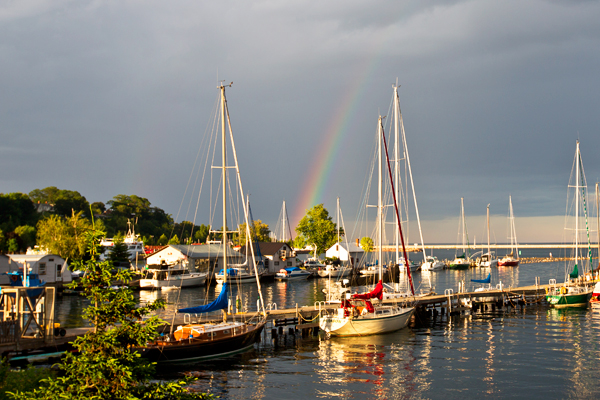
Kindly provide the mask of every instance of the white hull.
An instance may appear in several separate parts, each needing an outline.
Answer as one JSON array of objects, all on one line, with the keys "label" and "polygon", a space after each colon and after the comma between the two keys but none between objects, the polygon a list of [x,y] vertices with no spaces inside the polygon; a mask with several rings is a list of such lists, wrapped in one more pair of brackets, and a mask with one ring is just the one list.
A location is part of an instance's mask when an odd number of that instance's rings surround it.
[{"label": "white hull", "polygon": [[437,271],[442,270],[446,267],[444,263],[440,261],[435,261],[437,262],[426,262],[422,264],[421,269],[423,271]]},{"label": "white hull", "polygon": [[498,267],[498,261],[496,258],[495,260],[487,261],[482,261],[477,265],[481,268],[494,268]]},{"label": "white hull", "polygon": [[342,268],[338,269],[334,269],[320,270],[317,272],[320,277],[325,278],[330,278],[328,277],[335,278],[347,276],[350,272],[350,269],[348,268]]},{"label": "white hull", "polygon": [[140,279],[140,288],[144,289],[147,288],[178,287],[183,287],[204,286],[206,279],[206,274],[202,273],[190,273],[192,274],[177,275],[177,276],[167,280],[149,279]]},{"label": "white hull", "polygon": [[282,273],[277,273],[275,277],[276,280],[290,281],[291,280],[305,280],[309,278],[312,274],[310,272],[306,271],[294,271],[291,273],[284,274]]},{"label": "white hull", "polygon": [[[391,332],[401,329],[407,326],[408,322],[414,311],[414,307],[379,306],[375,308],[375,313],[367,313],[357,317],[330,316],[322,317],[319,324],[321,329],[333,336],[360,336],[380,334]],[[343,312],[343,308],[338,310]]]},{"label": "white hull", "polygon": [[[231,276],[227,277],[227,281],[231,283],[241,283],[239,284],[248,283],[256,283],[256,277],[252,274],[244,274],[236,276]],[[225,281],[225,276],[221,274],[216,274],[218,275],[215,275],[217,283],[222,285]]]}]

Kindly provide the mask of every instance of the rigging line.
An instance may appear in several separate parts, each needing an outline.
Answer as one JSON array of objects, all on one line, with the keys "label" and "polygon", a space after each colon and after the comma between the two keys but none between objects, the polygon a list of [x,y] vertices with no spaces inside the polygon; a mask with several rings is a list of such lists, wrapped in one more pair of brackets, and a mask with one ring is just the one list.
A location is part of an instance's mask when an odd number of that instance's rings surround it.
[{"label": "rigging line", "polygon": [[579,160],[581,172],[581,184],[583,205],[585,221],[588,246],[588,251],[589,265],[591,270],[592,260],[592,254],[590,237],[588,220],[587,205],[587,196],[586,194],[587,182],[585,179],[581,154],[579,154]]},{"label": "rigging line", "polygon": [[[402,246],[405,264],[406,266],[406,270],[410,284],[411,292],[414,297],[414,293],[415,295],[414,287],[409,265],[409,260],[407,256],[406,251],[404,240],[402,233],[402,229],[401,227],[399,214],[397,208],[397,204],[394,190],[393,189],[393,181],[391,182],[393,197],[394,195],[394,201],[396,213],[396,217],[398,221],[398,228],[400,232],[400,237],[402,242]],[[385,139],[385,135],[382,131],[383,140],[384,144],[387,163],[388,170],[390,177],[391,181],[392,174],[390,165],[389,161],[387,144]]]},{"label": "rigging line", "polygon": [[[195,171],[196,166],[204,143],[207,137],[211,137],[208,135],[210,123],[208,123],[205,129],[205,131],[201,141],[201,143],[198,149],[194,163],[190,172],[190,176],[188,177],[188,181],[180,204],[175,218],[175,222],[179,219],[179,215],[183,206],[190,184],[193,175]],[[215,104],[213,106],[213,114],[214,114],[218,104],[215,100]],[[171,239],[173,235],[173,228],[170,234]],[[188,213],[190,206],[188,204]],[[190,198],[190,204],[191,202],[191,196]],[[187,218],[187,212],[186,215]]]}]

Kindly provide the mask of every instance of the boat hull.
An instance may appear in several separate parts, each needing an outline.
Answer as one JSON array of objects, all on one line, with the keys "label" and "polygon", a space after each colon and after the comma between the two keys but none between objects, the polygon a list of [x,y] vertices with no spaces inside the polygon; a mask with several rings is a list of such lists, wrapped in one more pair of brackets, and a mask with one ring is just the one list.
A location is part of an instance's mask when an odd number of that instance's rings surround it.
[{"label": "boat hull", "polygon": [[515,267],[519,266],[519,260],[515,260],[505,261],[499,260],[498,262],[498,266],[503,267]]},{"label": "boat hull", "polygon": [[[246,283],[256,283],[256,277],[252,274],[247,274],[249,275],[231,276],[227,277],[227,281],[231,283],[243,284]],[[218,274],[215,276],[218,284],[221,284],[225,282],[225,278],[224,275]]]},{"label": "boat hull", "polygon": [[546,299],[551,306],[556,308],[573,307],[585,307],[587,306],[592,294],[592,289],[586,292],[573,294],[565,293],[550,294],[546,295]]},{"label": "boat hull", "polygon": [[308,279],[311,275],[311,273],[305,273],[303,274],[296,274],[285,276],[280,276],[278,273],[275,277],[276,280],[286,281],[299,280],[304,280]]},{"label": "boat hull", "polygon": [[400,308],[401,311],[394,315],[379,317],[370,313],[364,316],[356,318],[350,317],[328,316],[321,318],[319,325],[322,330],[333,336],[345,337],[350,336],[361,336],[381,334],[395,331],[403,328],[407,326],[408,322],[414,311],[413,307]]},{"label": "boat hull", "polygon": [[244,332],[215,340],[201,340],[195,339],[166,343],[163,345],[156,345],[143,347],[138,349],[141,356],[149,360],[160,364],[175,363],[187,363],[202,360],[224,357],[234,354],[240,353],[251,349],[256,342],[260,341],[260,335],[264,327],[264,321],[256,325],[250,325]]},{"label": "boat hull", "polygon": [[328,277],[334,278],[347,276],[350,271],[349,267],[344,269],[328,270],[321,270],[317,271],[319,277],[326,278],[330,278]]},{"label": "boat hull", "polygon": [[191,276],[189,277],[166,280],[148,279],[140,279],[140,289],[151,289],[158,288],[175,286],[176,287],[186,287],[203,286],[206,281],[206,274],[191,274]]}]

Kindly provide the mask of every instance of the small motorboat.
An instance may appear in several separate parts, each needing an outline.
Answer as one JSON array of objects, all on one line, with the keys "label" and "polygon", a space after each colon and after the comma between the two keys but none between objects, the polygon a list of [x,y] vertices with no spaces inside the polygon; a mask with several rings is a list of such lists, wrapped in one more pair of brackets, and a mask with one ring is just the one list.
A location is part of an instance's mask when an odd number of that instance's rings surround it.
[{"label": "small motorboat", "polygon": [[306,279],[312,275],[310,271],[303,270],[298,267],[292,267],[288,268],[282,269],[276,274],[275,279],[280,280],[299,280]]}]

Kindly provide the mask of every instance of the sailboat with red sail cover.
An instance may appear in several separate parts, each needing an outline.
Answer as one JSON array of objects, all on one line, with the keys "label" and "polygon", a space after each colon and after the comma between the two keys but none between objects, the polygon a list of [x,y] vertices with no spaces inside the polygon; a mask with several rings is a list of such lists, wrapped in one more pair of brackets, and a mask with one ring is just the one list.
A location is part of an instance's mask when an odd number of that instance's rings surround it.
[{"label": "sailboat with red sail cover", "polygon": [[[379,334],[396,331],[407,326],[408,322],[414,311],[415,307],[398,304],[382,304],[383,292],[383,262],[379,261],[379,280],[374,289],[370,292],[359,294],[352,294],[346,293],[346,298],[342,300],[340,307],[332,313],[321,317],[319,325],[328,335],[337,336],[358,336]],[[378,254],[379,260],[383,259],[382,249],[383,209],[382,193],[383,171],[382,142],[385,149],[385,155],[393,194],[394,189],[387,149],[381,115],[378,122],[378,151],[379,155],[378,170],[379,174],[378,197]],[[404,243],[396,199],[394,193],[394,206],[398,223],[399,235],[402,240],[402,247],[405,260],[408,260]],[[406,272],[409,279],[411,292],[414,297],[414,289],[409,265],[405,262]],[[373,299],[379,299],[377,303],[373,304]]]}]

